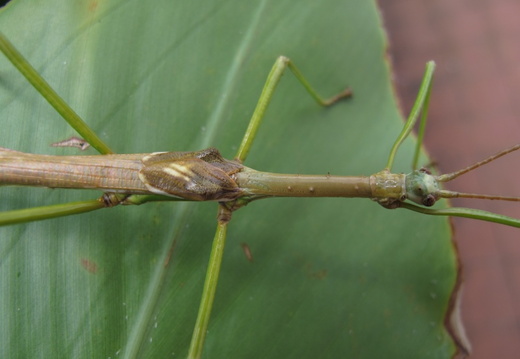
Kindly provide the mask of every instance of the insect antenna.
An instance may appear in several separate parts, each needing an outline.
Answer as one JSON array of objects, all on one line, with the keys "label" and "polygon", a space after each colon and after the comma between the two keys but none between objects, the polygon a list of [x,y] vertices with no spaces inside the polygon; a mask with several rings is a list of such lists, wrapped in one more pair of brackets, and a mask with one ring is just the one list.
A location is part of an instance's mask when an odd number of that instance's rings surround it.
[{"label": "insect antenna", "polygon": [[[520,149],[520,144],[516,145],[495,154],[481,161],[474,163],[474,164],[455,172],[450,173],[437,176],[434,178],[439,182],[447,182],[452,180],[460,176],[497,159],[510,153]],[[495,200],[516,201],[520,201],[520,197],[516,197],[492,195],[488,195],[456,192],[447,190],[439,190],[438,195],[443,198],[469,198],[486,199]]]}]

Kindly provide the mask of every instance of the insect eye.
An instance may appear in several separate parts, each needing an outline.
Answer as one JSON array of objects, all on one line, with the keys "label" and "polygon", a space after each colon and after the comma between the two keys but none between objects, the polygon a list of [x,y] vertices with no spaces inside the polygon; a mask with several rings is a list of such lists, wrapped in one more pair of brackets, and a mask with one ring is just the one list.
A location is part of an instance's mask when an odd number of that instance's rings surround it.
[{"label": "insect eye", "polygon": [[435,195],[429,194],[422,201],[424,206],[430,207],[434,205],[436,201]]}]

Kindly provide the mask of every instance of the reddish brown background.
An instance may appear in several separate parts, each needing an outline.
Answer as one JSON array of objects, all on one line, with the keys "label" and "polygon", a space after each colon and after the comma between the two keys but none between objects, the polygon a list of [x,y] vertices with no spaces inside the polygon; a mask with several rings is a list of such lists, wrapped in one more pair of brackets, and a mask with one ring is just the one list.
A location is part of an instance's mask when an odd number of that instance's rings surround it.
[{"label": "reddish brown background", "polygon": [[[437,64],[425,145],[442,173],[453,171],[520,141],[520,0],[395,0],[379,1],[390,40],[389,54],[394,66],[396,87],[402,101],[404,111],[408,111],[413,102],[426,60],[434,59]],[[473,348],[471,358],[477,359],[504,358],[520,358],[520,229],[462,219],[454,219],[455,240],[459,248],[463,269],[464,290],[462,304],[462,317]],[[520,152],[483,168],[450,185],[450,189],[459,189],[470,192],[495,193],[520,196]],[[452,203],[457,206],[474,206],[520,218],[520,204],[459,200]]]}]

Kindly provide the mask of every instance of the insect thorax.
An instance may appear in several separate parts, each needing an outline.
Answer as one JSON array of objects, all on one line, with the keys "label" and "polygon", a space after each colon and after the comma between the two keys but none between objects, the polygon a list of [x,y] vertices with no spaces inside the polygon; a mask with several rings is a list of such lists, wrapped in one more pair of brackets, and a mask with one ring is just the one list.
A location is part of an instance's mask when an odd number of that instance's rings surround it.
[{"label": "insect thorax", "polygon": [[406,199],[406,174],[394,174],[387,170],[384,170],[370,176],[370,180],[372,191],[372,199],[382,205],[383,207],[392,209],[399,207],[399,203]]}]

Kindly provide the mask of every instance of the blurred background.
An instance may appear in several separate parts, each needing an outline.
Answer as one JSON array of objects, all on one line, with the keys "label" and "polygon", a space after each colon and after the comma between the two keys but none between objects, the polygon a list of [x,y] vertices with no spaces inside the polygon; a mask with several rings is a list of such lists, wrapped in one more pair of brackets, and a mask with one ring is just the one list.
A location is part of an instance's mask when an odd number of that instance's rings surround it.
[{"label": "blurred background", "polygon": [[[403,112],[407,114],[414,100],[426,61],[433,59],[437,63],[425,142],[432,159],[442,173],[452,172],[520,142],[520,2],[515,0],[394,0],[379,2],[390,42],[389,56],[394,68],[395,86],[401,100]],[[473,349],[471,359],[505,358],[520,358],[520,230],[495,224],[482,223],[466,219],[453,219],[454,236],[462,264],[463,294],[462,301],[462,318]],[[515,153],[450,183],[448,188],[467,192],[486,193],[520,196],[520,153]],[[520,206],[519,202],[501,203],[496,201],[459,200],[451,202],[454,206],[475,207],[520,218]]]}]

